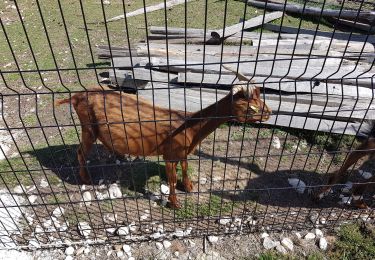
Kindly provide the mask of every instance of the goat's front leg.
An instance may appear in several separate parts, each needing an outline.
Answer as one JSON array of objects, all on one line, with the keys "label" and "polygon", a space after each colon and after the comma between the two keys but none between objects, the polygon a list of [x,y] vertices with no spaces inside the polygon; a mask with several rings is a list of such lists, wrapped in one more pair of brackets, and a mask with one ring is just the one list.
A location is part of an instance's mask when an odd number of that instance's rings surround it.
[{"label": "goat's front leg", "polygon": [[371,138],[362,143],[357,149],[357,150],[351,152],[348,157],[347,159],[342,166],[338,171],[331,175],[328,181],[328,186],[324,187],[320,191],[316,196],[317,199],[322,199],[330,190],[333,185],[337,183],[342,182],[345,180],[345,173],[348,169],[349,167],[355,163],[361,158],[366,155],[370,153],[373,153],[373,151],[368,151],[371,149],[375,149],[375,139]]},{"label": "goat's front leg", "polygon": [[193,188],[193,186],[190,179],[189,180],[188,171],[188,164],[187,160],[184,160],[180,162],[180,163],[182,170],[183,185],[186,192],[191,192]]},{"label": "goat's front leg", "polygon": [[82,138],[81,143],[77,151],[78,162],[79,162],[80,167],[80,171],[79,173],[81,181],[85,184],[91,184],[91,179],[89,175],[85,166],[86,164],[86,157],[91,149],[93,144],[94,143],[96,139],[93,135],[91,131],[84,129],[82,129]]},{"label": "goat's front leg", "polygon": [[177,200],[176,191],[177,180],[177,176],[176,172],[177,162],[166,162],[166,172],[168,180],[170,191],[168,199],[171,208],[180,208],[180,206]]}]

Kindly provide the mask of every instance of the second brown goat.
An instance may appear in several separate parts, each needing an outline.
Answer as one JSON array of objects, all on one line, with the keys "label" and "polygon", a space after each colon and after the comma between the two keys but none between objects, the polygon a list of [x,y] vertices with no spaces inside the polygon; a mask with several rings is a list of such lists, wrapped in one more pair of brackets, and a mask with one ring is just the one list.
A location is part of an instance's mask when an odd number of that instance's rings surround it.
[{"label": "second brown goat", "polygon": [[56,104],[71,103],[74,107],[81,123],[82,131],[82,140],[77,152],[80,169],[80,177],[83,183],[91,183],[85,164],[87,156],[97,138],[108,150],[119,155],[148,156],[162,155],[166,163],[166,172],[170,190],[169,198],[169,205],[173,208],[180,208],[176,195],[177,176],[176,171],[177,163],[181,164],[183,179],[183,184],[185,191],[190,192],[193,187],[187,173],[188,165],[187,156],[194,151],[198,144],[219,126],[227,121],[234,120],[240,122],[268,121],[271,111],[261,99],[259,88],[250,83],[250,80],[243,75],[234,71],[230,68],[224,67],[236,73],[241,83],[234,86],[228,95],[217,102],[202,110],[195,113],[185,113],[185,111],[172,110],[155,106],[148,102],[134,95],[123,93],[100,87],[93,88],[86,92],[74,94],[70,99],[57,100]]}]

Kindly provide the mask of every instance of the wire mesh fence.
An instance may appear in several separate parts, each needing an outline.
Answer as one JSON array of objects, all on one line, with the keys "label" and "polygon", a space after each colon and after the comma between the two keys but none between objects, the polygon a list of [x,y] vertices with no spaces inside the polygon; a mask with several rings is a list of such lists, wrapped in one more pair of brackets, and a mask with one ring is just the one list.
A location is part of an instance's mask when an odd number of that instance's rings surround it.
[{"label": "wire mesh fence", "polygon": [[[318,226],[329,228],[354,219],[373,220],[372,199],[371,189],[364,193],[365,183],[373,184],[373,161],[364,159],[375,147],[373,143],[374,27],[374,5],[371,1],[327,0],[303,1],[296,0],[252,1],[213,0],[87,1],[18,1],[0,2],[0,92],[1,96],[0,143],[0,248],[34,248],[63,246],[69,241],[95,244],[220,234],[246,233],[264,230],[298,230]],[[319,202],[314,199],[328,195]]]}]

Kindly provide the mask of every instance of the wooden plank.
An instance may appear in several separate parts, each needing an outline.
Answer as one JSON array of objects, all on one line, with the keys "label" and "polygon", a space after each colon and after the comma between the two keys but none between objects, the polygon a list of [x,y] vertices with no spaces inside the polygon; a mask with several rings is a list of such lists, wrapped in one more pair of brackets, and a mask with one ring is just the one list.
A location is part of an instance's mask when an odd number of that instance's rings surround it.
[{"label": "wooden plank", "polygon": [[[173,7],[173,6],[189,2],[192,0],[169,0],[171,1],[164,2],[154,5],[143,8],[143,7],[134,11],[127,13],[126,12],[126,17],[129,17],[136,16],[142,14],[146,12],[147,13],[163,9],[165,9]],[[116,21],[122,19],[126,18],[125,17],[124,15],[119,15],[105,21],[108,22]]]},{"label": "wooden plank", "polygon": [[332,22],[335,26],[339,26],[342,25],[358,29],[363,31],[369,34],[375,32],[375,25],[373,26],[372,26],[369,24],[362,23],[349,20],[334,18],[335,17],[329,19],[333,21]]},{"label": "wooden plank", "polygon": [[[196,112],[214,103],[224,97],[227,92],[223,91],[218,91],[217,96],[214,90],[200,94],[200,89],[194,88],[185,89],[169,85],[170,87],[168,90],[168,85],[164,84],[161,88],[139,90],[139,95],[142,97],[154,102],[155,105],[167,108],[176,109],[191,112]],[[297,116],[285,115],[284,111],[279,111],[280,113],[284,113],[283,115],[275,115],[271,116],[270,120],[263,123],[270,125],[289,127],[300,129],[323,131],[324,132],[343,133],[353,135],[357,134],[357,131],[360,125],[360,122],[346,122],[344,121],[313,118],[305,116]],[[275,106],[271,101],[266,99],[266,103]],[[281,107],[285,107],[290,109],[291,103]],[[319,111],[313,116],[319,116]],[[337,113],[333,112],[328,111],[325,113]]]},{"label": "wooden plank", "polygon": [[[315,85],[315,81],[308,80],[304,81],[297,81],[288,79],[270,78],[255,76],[252,78],[257,85],[261,87],[278,91],[296,93],[307,93],[322,94],[344,96],[350,96],[358,98],[372,98],[375,93],[373,89],[366,88],[359,86],[344,85],[340,84],[322,82],[317,86]],[[235,75],[215,74],[206,74],[189,72],[185,73],[181,71],[178,75],[178,82],[186,82],[190,84],[222,85],[226,86],[239,83]]]},{"label": "wooden plank", "polygon": [[264,8],[275,11],[283,11],[294,14],[307,15],[313,16],[334,17],[339,17],[345,19],[354,19],[359,16],[360,18],[368,21],[371,23],[375,21],[375,11],[363,11],[359,12],[356,10],[341,10],[323,9],[316,7],[308,7],[296,4],[282,4],[266,2],[261,2],[253,0],[248,0],[247,3],[249,5],[260,8]]},{"label": "wooden plank", "polygon": [[375,43],[375,36],[367,35],[363,35],[351,33],[346,33],[334,31],[336,32],[331,32],[317,31],[308,29],[298,28],[291,27],[285,26],[280,27],[279,25],[271,24],[264,24],[263,28],[271,31],[292,34],[302,34],[315,35],[328,38],[330,39],[332,38],[340,40],[345,40],[364,42]]},{"label": "wooden plank", "polygon": [[136,81],[136,88],[145,88],[148,81],[157,82],[177,82],[177,75],[170,73],[168,76],[168,73],[161,72],[143,68],[135,68],[132,70],[120,70],[116,69],[115,71],[109,69],[109,77],[112,83],[124,87],[132,87]]},{"label": "wooden plank", "polygon": [[226,27],[225,29],[217,30],[211,32],[211,36],[216,39],[220,38],[221,39],[226,38],[240,32],[245,29],[255,28],[265,23],[281,18],[283,14],[282,12],[274,12],[258,16],[250,19],[246,21],[238,23],[234,25]]}]

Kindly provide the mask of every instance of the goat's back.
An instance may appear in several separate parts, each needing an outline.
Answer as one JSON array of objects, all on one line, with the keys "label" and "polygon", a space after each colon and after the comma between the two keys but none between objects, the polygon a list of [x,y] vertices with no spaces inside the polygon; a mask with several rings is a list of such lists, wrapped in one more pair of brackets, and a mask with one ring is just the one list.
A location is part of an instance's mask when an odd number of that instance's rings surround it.
[{"label": "goat's back", "polygon": [[74,106],[82,125],[82,131],[88,131],[100,140],[109,150],[113,150],[120,155],[126,154],[144,156],[161,154],[158,147],[167,137],[173,131],[184,122],[185,113],[181,111],[170,110],[155,106],[146,100],[139,98],[135,95],[123,93],[105,88],[95,88],[83,93],[78,93],[73,96],[71,101]]}]

